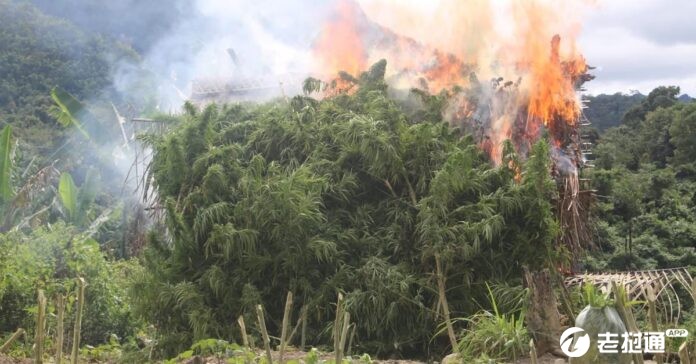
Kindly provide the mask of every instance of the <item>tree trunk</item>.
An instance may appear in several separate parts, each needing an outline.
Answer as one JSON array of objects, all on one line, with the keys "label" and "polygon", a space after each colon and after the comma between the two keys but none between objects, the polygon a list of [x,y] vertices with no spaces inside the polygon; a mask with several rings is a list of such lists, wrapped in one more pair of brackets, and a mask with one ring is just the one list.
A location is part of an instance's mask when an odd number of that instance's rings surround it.
[{"label": "tree trunk", "polygon": [[525,266],[524,271],[526,283],[530,293],[530,302],[526,318],[528,329],[536,344],[537,355],[541,356],[548,352],[564,357],[560,348],[559,342],[561,330],[560,321],[560,316],[557,306],[557,300],[551,285],[551,280],[548,270],[531,273]]}]

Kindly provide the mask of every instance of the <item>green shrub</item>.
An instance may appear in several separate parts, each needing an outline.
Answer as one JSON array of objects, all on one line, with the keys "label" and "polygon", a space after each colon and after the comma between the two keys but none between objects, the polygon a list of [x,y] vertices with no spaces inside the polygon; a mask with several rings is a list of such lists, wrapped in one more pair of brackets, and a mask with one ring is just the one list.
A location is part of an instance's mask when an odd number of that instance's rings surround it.
[{"label": "green shrub", "polygon": [[[440,352],[447,343],[443,335],[433,340],[439,321],[432,312],[438,301],[435,256],[441,256],[443,281],[453,284],[445,290],[452,315],[467,316],[477,309],[473,298],[486,296],[483,281],[519,279],[523,266],[551,266],[568,251],[558,244],[559,225],[554,217],[552,199],[558,193],[549,173],[549,144],[542,140],[531,147],[525,163],[520,162],[522,178],[519,182],[512,167],[517,159],[511,143],[506,143],[504,162],[496,168],[472,139],[451,127],[434,113],[408,113],[398,101],[390,98],[382,78],[385,64],[380,62],[360,77],[356,93],[318,100],[297,96],[288,103],[274,102],[258,105],[210,105],[201,111],[188,104],[182,121],[166,135],[145,138],[155,152],[148,172],[166,216],[167,234],[153,234],[143,256],[145,271],[137,277],[131,290],[137,313],[158,328],[158,355],[171,358],[198,340],[213,337],[237,341],[242,336],[232,322],[241,315],[254,318],[253,305],[261,303],[268,314],[268,331],[278,334],[285,294],[291,290],[297,299],[294,307],[308,306],[307,337],[313,345],[328,345],[331,341],[327,324],[334,321],[335,311],[330,308],[340,291],[344,294],[347,309],[356,319],[354,349],[381,356],[423,357],[427,353]],[[426,105],[434,101],[425,94]]]},{"label": "green shrub", "polygon": [[[114,335],[120,339],[132,335],[136,322],[131,316],[125,288],[130,275],[138,267],[134,262],[124,261],[113,263],[106,260],[97,242],[80,234],[72,227],[59,223],[48,227],[35,229],[29,234],[14,232],[0,235],[0,309],[3,313],[0,317],[0,332],[10,332],[19,327],[32,330],[34,318],[32,313],[36,304],[35,293],[38,288],[44,289],[49,300],[49,310],[53,310],[53,296],[59,293],[68,294],[68,304],[65,324],[65,328],[71,328],[74,317],[74,307],[75,277],[82,277],[87,281],[86,302],[82,325],[82,343],[94,345],[106,342]],[[55,324],[49,319],[49,325]]]},{"label": "green shrub", "polygon": [[529,352],[530,337],[524,324],[526,309],[522,307],[512,312],[506,313],[500,313],[493,291],[489,288],[489,294],[492,310],[484,310],[464,320],[469,324],[459,342],[459,352],[464,362],[480,362],[515,361]]}]

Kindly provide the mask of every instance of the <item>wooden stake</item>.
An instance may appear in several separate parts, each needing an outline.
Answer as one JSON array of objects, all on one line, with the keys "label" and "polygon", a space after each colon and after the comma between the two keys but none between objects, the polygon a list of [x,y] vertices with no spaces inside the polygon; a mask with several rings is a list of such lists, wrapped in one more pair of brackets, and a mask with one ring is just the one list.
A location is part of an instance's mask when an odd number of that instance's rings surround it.
[{"label": "wooden stake", "polygon": [[262,305],[257,305],[256,308],[259,327],[261,331],[265,349],[267,357],[268,364],[272,364],[272,358],[270,345],[270,341],[266,327],[263,309]]},{"label": "wooden stake", "polygon": [[348,343],[348,347],[346,352],[348,356],[351,356],[352,352],[352,347],[353,341],[357,327],[355,324],[353,324],[350,336]]},{"label": "wooden stake", "polygon": [[[652,332],[657,332],[658,330],[657,316],[656,307],[656,297],[652,286],[648,285],[647,288],[647,297],[649,313],[649,320]],[[654,354],[654,359],[657,364],[663,364],[663,358],[662,354]]]},{"label": "wooden stake", "polygon": [[336,316],[334,324],[333,332],[334,348],[335,360],[335,364],[340,364],[339,357],[339,349],[341,328],[341,324],[343,304],[343,297],[341,293],[338,294],[336,309]]},{"label": "wooden stake", "polygon": [[81,326],[83,311],[85,303],[85,288],[86,284],[84,279],[80,277],[78,280],[78,288],[77,307],[75,323],[73,335],[73,339],[71,357],[71,364],[78,364],[79,348],[80,341],[81,335]]},{"label": "wooden stake", "polygon": [[687,342],[683,342],[679,348],[678,353],[680,360],[681,363],[691,363],[690,359],[690,355],[689,355]]},{"label": "wooden stake", "polygon": [[439,254],[435,254],[436,266],[436,275],[438,287],[439,299],[441,306],[443,310],[443,314],[451,346],[452,346],[452,351],[455,352],[458,346],[455,333],[450,318],[450,312],[448,304],[446,297],[446,291],[444,275],[442,270],[440,257]]},{"label": "wooden stake", "polygon": [[535,346],[534,341],[533,339],[530,339],[530,344],[529,342],[530,350],[530,364],[538,364],[538,360]]},{"label": "wooden stake", "polygon": [[286,300],[283,319],[282,322],[280,346],[279,360],[281,364],[285,363],[284,362],[284,355],[287,343],[286,341],[287,337],[288,326],[291,319],[291,314],[293,302],[293,295],[291,291],[288,291],[286,298]]},{"label": "wooden stake", "polygon": [[243,346],[247,348],[249,348],[249,342],[246,329],[243,315],[240,315],[237,321],[239,326],[240,326],[240,330],[242,335]]},{"label": "wooden stake", "polygon": [[9,349],[12,344],[21,336],[25,334],[25,330],[21,328],[20,328],[16,330],[16,332],[1,346],[0,347],[0,353],[2,353]]},{"label": "wooden stake", "polygon": [[46,313],[46,307],[47,301],[43,290],[39,289],[38,292],[38,310],[36,318],[35,348],[35,364],[43,364],[43,358],[45,335]]},{"label": "wooden stake", "polygon": [[65,297],[61,294],[58,294],[56,297],[57,322],[56,327],[56,337],[55,358],[56,364],[61,364],[63,357],[64,330]]},{"label": "wooden stake", "polygon": [[303,352],[305,349],[306,340],[307,322],[307,311],[308,309],[307,305],[304,305],[303,310],[302,318],[301,339],[300,348]]},{"label": "wooden stake", "polygon": [[343,323],[342,325],[341,336],[338,351],[336,357],[336,363],[338,364],[342,363],[345,345],[349,327],[350,321],[350,313],[346,311],[344,313]]}]

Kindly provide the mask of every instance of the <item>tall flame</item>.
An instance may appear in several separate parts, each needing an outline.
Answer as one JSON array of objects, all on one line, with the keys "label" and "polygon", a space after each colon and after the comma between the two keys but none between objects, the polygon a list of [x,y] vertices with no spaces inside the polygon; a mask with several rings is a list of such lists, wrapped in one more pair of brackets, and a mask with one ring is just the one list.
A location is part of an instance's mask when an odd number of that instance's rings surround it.
[{"label": "tall flame", "polygon": [[[538,0],[515,1],[475,0],[467,1],[441,0],[436,3],[421,2],[419,7],[409,6],[404,1],[388,0],[361,0],[362,7],[353,0],[337,0],[334,15],[324,25],[314,47],[318,61],[317,72],[330,77],[343,70],[356,76],[382,57],[389,62],[387,79],[395,85],[424,88],[433,93],[444,91],[452,92],[454,86],[470,87],[464,94],[452,98],[454,103],[445,115],[453,123],[483,123],[482,146],[496,163],[501,160],[502,141],[510,138],[521,152],[539,137],[541,128],[549,129],[553,138],[561,139],[566,136],[566,130],[577,121],[580,111],[580,103],[576,94],[576,85],[588,69],[575,41],[580,25],[574,16],[586,0],[570,1]],[[490,84],[471,80],[493,80]],[[476,111],[472,101],[481,108]]]}]

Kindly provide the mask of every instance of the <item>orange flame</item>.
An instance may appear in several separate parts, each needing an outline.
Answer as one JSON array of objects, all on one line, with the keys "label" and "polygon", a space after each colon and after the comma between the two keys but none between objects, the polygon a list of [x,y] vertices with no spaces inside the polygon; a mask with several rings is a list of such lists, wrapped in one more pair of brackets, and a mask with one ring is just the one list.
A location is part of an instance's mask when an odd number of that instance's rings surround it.
[{"label": "orange flame", "polygon": [[336,10],[332,20],[325,23],[318,39],[315,44],[315,49],[319,55],[320,63],[320,73],[334,75],[340,71],[344,71],[354,75],[366,69],[367,65],[367,56],[362,37],[359,31],[356,16],[356,10],[353,4],[350,0],[340,0],[337,4]]},{"label": "orange flame", "polygon": [[[436,93],[458,86],[470,86],[469,75],[474,71],[480,80],[497,80],[487,93],[454,98],[455,105],[444,116],[452,122],[469,122],[472,118],[483,117],[485,122],[485,134],[481,136],[481,145],[495,163],[500,163],[503,140],[511,139],[518,150],[526,150],[540,135],[541,128],[548,128],[553,138],[560,138],[567,135],[566,129],[573,127],[581,112],[575,84],[587,70],[584,58],[576,51],[575,38],[579,28],[571,15],[577,13],[569,1],[538,0],[510,1],[506,7],[494,0],[441,0],[429,10],[411,8],[396,0],[360,0],[367,5],[364,10],[354,0],[338,0],[335,15],[324,26],[313,48],[320,64],[318,73],[332,77],[342,70],[356,76],[382,57],[388,61],[388,82],[401,87],[417,87]],[[499,76],[514,80],[520,78],[520,82],[500,84]],[[476,106],[490,109],[477,112]],[[479,97],[472,103],[470,97]]]}]

